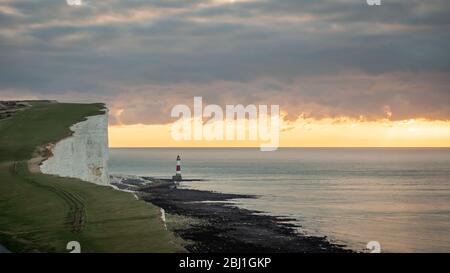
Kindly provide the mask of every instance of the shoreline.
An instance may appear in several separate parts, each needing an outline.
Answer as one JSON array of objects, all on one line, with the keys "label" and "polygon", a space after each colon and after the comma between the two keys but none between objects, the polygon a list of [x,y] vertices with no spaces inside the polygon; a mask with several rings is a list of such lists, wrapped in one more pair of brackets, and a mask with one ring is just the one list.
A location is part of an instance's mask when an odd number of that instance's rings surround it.
[{"label": "shoreline", "polygon": [[333,244],[325,237],[309,236],[298,231],[299,226],[291,223],[293,219],[268,215],[264,215],[259,211],[255,211],[239,208],[230,202],[235,199],[257,198],[256,196],[232,194],[226,194],[214,192],[180,188],[175,183],[168,179],[157,179],[149,177],[126,177],[116,180],[113,184],[123,190],[133,190],[140,199],[153,204],[163,209],[170,219],[172,215],[176,218],[190,219],[176,226],[171,229],[175,234],[188,243],[185,247],[189,252],[198,253],[230,253],[241,252],[274,253],[278,252],[291,253],[345,253],[354,251],[346,249],[344,245]]}]

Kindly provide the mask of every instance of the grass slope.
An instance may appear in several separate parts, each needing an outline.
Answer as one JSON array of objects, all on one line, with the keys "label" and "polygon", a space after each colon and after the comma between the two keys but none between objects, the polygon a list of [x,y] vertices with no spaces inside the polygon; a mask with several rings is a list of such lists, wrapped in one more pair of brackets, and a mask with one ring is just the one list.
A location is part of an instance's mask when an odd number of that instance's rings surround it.
[{"label": "grass slope", "polygon": [[9,120],[0,120],[0,243],[13,252],[68,252],[65,245],[70,241],[80,241],[82,252],[176,252],[183,251],[171,233],[165,230],[160,218],[159,208],[135,199],[133,195],[78,180],[28,172],[27,161],[32,157],[36,147],[51,142],[55,142],[70,135],[69,126],[82,120],[87,116],[101,113],[102,104],[37,104],[27,110],[19,113]]}]

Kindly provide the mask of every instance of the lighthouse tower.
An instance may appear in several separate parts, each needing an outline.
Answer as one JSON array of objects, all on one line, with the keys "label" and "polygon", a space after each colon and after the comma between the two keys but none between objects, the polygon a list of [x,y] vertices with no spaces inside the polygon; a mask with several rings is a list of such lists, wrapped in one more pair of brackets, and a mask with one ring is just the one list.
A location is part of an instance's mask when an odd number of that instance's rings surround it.
[{"label": "lighthouse tower", "polygon": [[173,181],[178,181],[176,182],[182,181],[181,170],[181,159],[179,155],[178,154],[176,161],[176,173],[173,177]]}]

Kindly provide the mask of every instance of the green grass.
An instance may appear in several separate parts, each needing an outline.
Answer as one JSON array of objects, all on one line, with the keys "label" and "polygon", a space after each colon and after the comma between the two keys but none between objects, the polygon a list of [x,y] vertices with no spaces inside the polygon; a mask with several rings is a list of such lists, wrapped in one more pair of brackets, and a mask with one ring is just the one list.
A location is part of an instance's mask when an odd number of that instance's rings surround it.
[{"label": "green grass", "polygon": [[23,160],[30,159],[37,146],[51,142],[55,142],[71,134],[69,127],[75,123],[84,120],[86,116],[100,114],[103,104],[60,104],[36,104],[31,108],[17,114],[10,119],[0,121],[0,161]]},{"label": "green grass", "polygon": [[[11,119],[0,121],[0,243],[13,252],[67,252],[66,247],[67,241],[80,241],[82,252],[178,252],[183,251],[171,233],[165,230],[160,218],[159,208],[145,202],[136,200],[132,194],[121,192],[108,187],[100,186],[79,180],[32,173],[28,171],[27,160],[31,158],[37,146],[56,141],[70,135],[69,126],[82,120],[87,116],[100,113],[103,106],[99,104],[38,104],[16,115]],[[79,215],[84,219],[83,224],[76,225]]]}]

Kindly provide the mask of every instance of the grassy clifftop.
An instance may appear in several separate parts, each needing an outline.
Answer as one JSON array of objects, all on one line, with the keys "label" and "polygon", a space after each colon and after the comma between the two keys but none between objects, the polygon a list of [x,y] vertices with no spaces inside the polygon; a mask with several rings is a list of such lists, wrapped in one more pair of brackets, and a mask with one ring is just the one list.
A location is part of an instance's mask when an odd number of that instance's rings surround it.
[{"label": "grassy clifftop", "polygon": [[183,250],[175,242],[173,235],[165,230],[160,218],[159,208],[137,200],[130,194],[74,179],[64,178],[29,172],[26,162],[32,157],[38,146],[57,141],[70,135],[69,127],[88,116],[100,114],[104,106],[100,104],[78,104],[36,103],[31,107],[17,113],[10,118],[0,121],[0,243],[13,252],[68,252],[65,245],[70,241],[80,241],[82,252],[178,252]]},{"label": "grassy clifftop", "polygon": [[0,121],[0,161],[19,160],[26,160],[31,158],[33,153],[38,146],[57,141],[72,134],[69,127],[75,123],[82,121],[85,117],[102,113],[103,104],[77,104],[55,103],[35,103],[33,106],[12,116],[11,118]]}]

